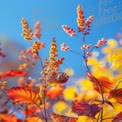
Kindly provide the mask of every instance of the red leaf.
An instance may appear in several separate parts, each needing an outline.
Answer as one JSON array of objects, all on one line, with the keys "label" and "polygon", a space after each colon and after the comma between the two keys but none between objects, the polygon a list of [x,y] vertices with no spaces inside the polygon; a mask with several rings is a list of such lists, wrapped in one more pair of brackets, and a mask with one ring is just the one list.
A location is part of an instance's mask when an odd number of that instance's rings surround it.
[{"label": "red leaf", "polygon": [[14,101],[19,103],[22,104],[39,104],[41,99],[39,95],[31,89],[24,87],[14,87],[12,88],[7,90],[8,96],[8,97]]},{"label": "red leaf", "polygon": [[29,75],[25,72],[23,72],[19,70],[11,70],[5,73],[1,76],[2,80],[4,78],[16,77],[23,76],[27,76]]},{"label": "red leaf", "polygon": [[97,104],[88,104],[80,102],[74,102],[72,107],[72,111],[78,115],[80,116],[85,115],[90,117],[95,118],[95,116],[100,110],[100,109]]},{"label": "red leaf", "polygon": [[116,116],[112,121],[113,122],[120,122],[122,119],[122,112],[121,112],[117,115]]},{"label": "red leaf", "polygon": [[74,117],[71,117],[60,115],[53,113],[52,112],[51,117],[53,121],[54,122],[77,122],[78,118]]},{"label": "red leaf", "polygon": [[99,91],[99,89],[97,83],[97,82],[101,85],[102,91],[103,93],[107,93],[111,91],[114,87],[115,86],[114,82],[110,81],[109,78],[108,78],[104,76],[103,76],[96,78],[92,76],[89,74],[87,74],[90,81],[92,81],[94,85],[95,90]]},{"label": "red leaf", "polygon": [[122,104],[122,87],[121,89],[117,89],[110,91],[109,95],[109,99],[112,98],[116,101]]}]

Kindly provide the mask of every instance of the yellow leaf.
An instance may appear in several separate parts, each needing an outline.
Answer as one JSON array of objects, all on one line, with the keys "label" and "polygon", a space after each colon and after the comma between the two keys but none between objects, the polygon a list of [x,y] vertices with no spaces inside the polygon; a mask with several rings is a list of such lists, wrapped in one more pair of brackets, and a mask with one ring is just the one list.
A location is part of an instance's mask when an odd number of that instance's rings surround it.
[{"label": "yellow leaf", "polygon": [[86,116],[81,116],[79,117],[77,122],[94,122],[95,120],[93,118]]}]

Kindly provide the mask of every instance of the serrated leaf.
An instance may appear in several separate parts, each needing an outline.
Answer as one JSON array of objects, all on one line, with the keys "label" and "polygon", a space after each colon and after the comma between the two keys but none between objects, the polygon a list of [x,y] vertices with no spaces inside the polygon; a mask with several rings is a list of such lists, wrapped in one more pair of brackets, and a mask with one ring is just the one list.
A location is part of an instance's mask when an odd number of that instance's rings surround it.
[{"label": "serrated leaf", "polygon": [[122,104],[122,89],[117,89],[110,91],[109,95],[109,99],[113,99],[114,101]]},{"label": "serrated leaf", "polygon": [[114,122],[121,122],[122,120],[122,112],[120,112],[120,113],[116,115],[116,117],[111,121]]},{"label": "serrated leaf", "polygon": [[54,122],[77,122],[78,118],[74,117],[70,117],[61,115],[54,113],[53,114],[52,112],[51,117],[53,121]]},{"label": "serrated leaf", "polygon": [[22,87],[14,87],[12,88],[7,90],[8,96],[8,97],[14,101],[15,102],[22,104],[39,104],[41,100],[41,97],[35,92],[31,89],[30,88]]},{"label": "serrated leaf", "polygon": [[80,102],[74,102],[72,107],[72,111],[78,115],[79,116],[85,115],[90,117],[95,118],[95,116],[100,110],[100,109],[97,104],[88,104]]},{"label": "serrated leaf", "polygon": [[107,93],[111,91],[115,86],[114,82],[110,81],[111,80],[107,77],[103,76],[101,76],[97,78],[93,77],[92,75],[88,73],[87,75],[90,81],[92,81],[94,85],[94,89],[98,91],[99,93],[99,88],[97,82],[101,85],[102,91],[103,93]]}]

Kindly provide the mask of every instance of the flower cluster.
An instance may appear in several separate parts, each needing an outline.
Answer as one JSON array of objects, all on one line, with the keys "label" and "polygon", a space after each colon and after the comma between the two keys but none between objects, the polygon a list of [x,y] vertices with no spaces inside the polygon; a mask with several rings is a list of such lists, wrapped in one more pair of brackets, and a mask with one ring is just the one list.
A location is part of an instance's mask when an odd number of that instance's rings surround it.
[{"label": "flower cluster", "polygon": [[22,31],[22,36],[24,36],[24,39],[30,41],[32,41],[32,37],[33,35],[32,31],[29,27],[29,25],[25,18],[21,18],[23,19],[21,21],[23,30]]},{"label": "flower cluster", "polygon": [[84,29],[84,24],[85,22],[83,13],[84,13],[81,6],[78,6],[77,9],[77,13],[78,17],[77,20],[78,28],[78,32],[84,32],[85,28]]},{"label": "flower cluster", "polygon": [[71,28],[66,25],[62,25],[63,30],[72,37],[76,35],[75,31]]},{"label": "flower cluster", "polygon": [[104,44],[106,44],[107,40],[103,38],[100,40],[98,40],[97,45],[94,46],[97,48],[98,48]]},{"label": "flower cluster", "polygon": [[40,55],[38,53],[40,49],[44,48],[45,46],[44,42],[42,42],[34,41],[34,43],[32,47],[33,54],[36,55]]},{"label": "flower cluster", "polygon": [[84,44],[81,48],[83,51],[85,49],[86,50],[90,48],[91,48],[92,45],[90,44],[88,45]]},{"label": "flower cluster", "polygon": [[35,37],[39,39],[40,39],[41,35],[41,33],[40,22],[38,20],[35,24],[34,29],[35,30],[33,34],[33,37]]},{"label": "flower cluster", "polygon": [[33,53],[32,48],[29,48],[25,50],[22,50],[20,53],[19,59],[24,61],[23,62],[23,63],[19,65],[19,70],[21,70],[28,69],[30,65],[31,66],[32,66],[36,65],[33,63],[37,60],[39,60],[39,57],[37,55],[33,55]]},{"label": "flower cluster", "polygon": [[70,49],[69,46],[68,46],[64,43],[62,43],[61,46],[61,50],[64,51],[68,51]]}]

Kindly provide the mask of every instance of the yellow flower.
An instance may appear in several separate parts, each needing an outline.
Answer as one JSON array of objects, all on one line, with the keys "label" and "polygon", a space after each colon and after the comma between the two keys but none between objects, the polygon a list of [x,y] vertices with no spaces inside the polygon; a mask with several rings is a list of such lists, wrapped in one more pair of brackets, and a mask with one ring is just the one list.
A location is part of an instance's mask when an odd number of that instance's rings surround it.
[{"label": "yellow flower", "polygon": [[62,114],[60,115],[64,114],[64,113],[68,106],[68,104],[62,101],[60,101],[56,103],[53,107],[53,111],[58,114]]},{"label": "yellow flower", "polygon": [[69,86],[71,87],[67,87],[63,92],[63,93],[65,100],[74,100],[75,98],[76,92],[77,94],[77,89],[73,86]]},{"label": "yellow flower", "polygon": [[67,67],[64,71],[68,76],[72,76],[74,73],[74,71],[72,69],[68,68]]},{"label": "yellow flower", "polygon": [[116,48],[118,46],[117,41],[113,39],[109,39],[107,42],[108,45],[112,48]]}]

